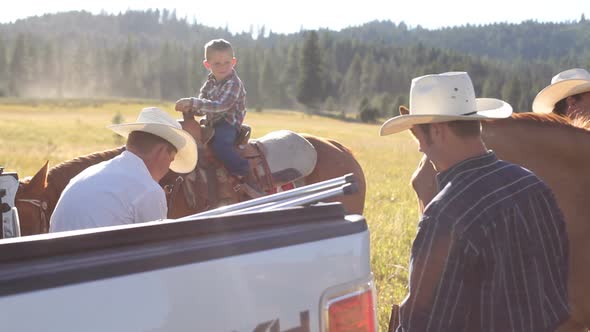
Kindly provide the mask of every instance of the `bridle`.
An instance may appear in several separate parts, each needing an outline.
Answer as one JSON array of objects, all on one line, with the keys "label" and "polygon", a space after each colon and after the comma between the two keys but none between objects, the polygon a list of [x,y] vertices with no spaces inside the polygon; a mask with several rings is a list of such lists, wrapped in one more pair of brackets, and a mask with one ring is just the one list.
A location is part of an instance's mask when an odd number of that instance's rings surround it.
[{"label": "bridle", "polygon": [[46,201],[45,200],[37,199],[17,199],[16,202],[28,203],[31,204],[36,207],[39,211],[40,218],[41,222],[41,233],[47,233],[49,230],[49,223],[47,219],[47,213],[48,205]]},{"label": "bridle", "polygon": [[180,175],[178,175],[174,181],[173,183],[170,183],[163,186],[163,188],[165,192],[167,197],[168,213],[170,216],[170,210],[172,209],[172,205],[177,194],[181,186],[181,185],[184,181],[184,177]]}]

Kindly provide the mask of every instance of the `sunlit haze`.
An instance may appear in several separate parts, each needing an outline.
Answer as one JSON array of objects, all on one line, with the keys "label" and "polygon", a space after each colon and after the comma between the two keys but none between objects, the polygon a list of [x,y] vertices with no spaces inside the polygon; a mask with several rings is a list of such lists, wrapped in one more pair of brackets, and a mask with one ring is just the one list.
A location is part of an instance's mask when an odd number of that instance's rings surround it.
[{"label": "sunlit haze", "polygon": [[420,26],[431,29],[448,26],[455,26],[467,24],[484,24],[498,22],[518,23],[529,19],[546,22],[578,21],[582,14],[590,17],[590,0],[565,0],[554,2],[499,0],[494,1],[438,0],[416,1],[366,0],[353,2],[312,0],[301,0],[290,2],[280,2],[268,0],[244,1],[229,0],[221,1],[201,1],[169,0],[164,2],[149,0],[106,0],[89,2],[69,0],[36,1],[21,0],[12,2],[0,11],[0,23],[9,23],[26,17],[73,10],[84,10],[96,14],[103,12],[115,14],[129,10],[164,9],[175,10],[179,18],[186,17],[189,22],[195,22],[212,27],[226,27],[232,32],[255,31],[262,27],[277,33],[291,33],[306,29],[328,28],[336,31],[351,26],[357,26],[373,20],[389,20],[396,23],[404,22],[411,27]]}]

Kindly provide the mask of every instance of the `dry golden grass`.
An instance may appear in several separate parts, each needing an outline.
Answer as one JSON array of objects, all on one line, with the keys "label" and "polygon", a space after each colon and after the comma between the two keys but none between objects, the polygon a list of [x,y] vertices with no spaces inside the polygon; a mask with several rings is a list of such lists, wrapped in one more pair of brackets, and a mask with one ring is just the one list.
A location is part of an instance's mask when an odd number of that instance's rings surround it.
[{"label": "dry golden grass", "polygon": [[[377,136],[379,126],[347,122],[294,112],[266,110],[262,112],[249,112],[246,119],[253,128],[253,137],[259,137],[273,130],[288,129],[298,132],[305,132],[334,139],[351,148],[364,169],[368,185],[365,212],[371,235],[371,262],[378,290],[378,315],[380,330],[385,331],[388,324],[391,303],[400,303],[406,293],[407,273],[410,247],[415,233],[418,215],[416,201],[409,185],[410,176],[418,162],[420,156],[416,145],[407,133],[384,137]],[[21,177],[33,175],[47,159],[51,166],[78,156],[123,144],[106,126],[112,123],[114,117],[119,113],[125,122],[133,121],[143,106],[159,106],[174,116],[179,117],[173,110],[173,104],[160,102],[90,101],[79,100],[69,101],[29,101],[0,99],[0,164],[8,171],[17,171]]]}]

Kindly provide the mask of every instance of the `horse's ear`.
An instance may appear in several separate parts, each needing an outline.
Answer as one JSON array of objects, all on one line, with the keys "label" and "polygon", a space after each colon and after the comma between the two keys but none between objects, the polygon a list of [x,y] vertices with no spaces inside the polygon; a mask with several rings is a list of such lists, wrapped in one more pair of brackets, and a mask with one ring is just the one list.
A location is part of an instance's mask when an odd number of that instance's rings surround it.
[{"label": "horse's ear", "polygon": [[400,115],[407,115],[409,114],[409,110],[406,106],[400,105],[399,107],[399,111]]},{"label": "horse's ear", "polygon": [[48,162],[47,160],[43,167],[35,174],[29,182],[28,188],[29,187],[31,191],[38,192],[43,191],[45,190],[47,186],[48,166]]}]

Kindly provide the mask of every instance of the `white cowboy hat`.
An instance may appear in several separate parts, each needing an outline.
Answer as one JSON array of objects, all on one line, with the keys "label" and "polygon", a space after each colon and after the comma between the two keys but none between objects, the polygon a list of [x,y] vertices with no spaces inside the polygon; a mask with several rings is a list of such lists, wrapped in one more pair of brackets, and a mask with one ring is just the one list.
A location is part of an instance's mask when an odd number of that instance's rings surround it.
[{"label": "white cowboy hat", "polygon": [[449,72],[445,73],[421,76],[413,79],[411,85],[409,114],[397,116],[386,121],[381,127],[380,136],[390,135],[408,129],[417,124],[444,122],[458,120],[475,120],[501,118],[509,117],[512,113],[512,107],[507,103],[498,99],[486,98],[475,98],[474,89],[470,78],[466,72]]},{"label": "white cowboy hat", "polygon": [[532,105],[533,112],[540,113],[551,113],[553,110],[556,103],[567,97],[581,93],[590,91],[590,73],[584,69],[574,68],[559,73],[552,78],[551,84],[539,92],[535,98]]},{"label": "white cowboy hat", "polygon": [[174,160],[170,166],[171,170],[178,173],[189,173],[194,169],[197,163],[197,147],[195,141],[191,135],[182,129],[181,125],[166,112],[156,107],[143,108],[136,121],[137,122],[110,125],[106,127],[125,138],[133,131],[141,131],[153,134],[166,140],[176,147],[177,153]]}]

